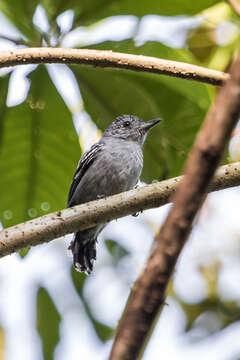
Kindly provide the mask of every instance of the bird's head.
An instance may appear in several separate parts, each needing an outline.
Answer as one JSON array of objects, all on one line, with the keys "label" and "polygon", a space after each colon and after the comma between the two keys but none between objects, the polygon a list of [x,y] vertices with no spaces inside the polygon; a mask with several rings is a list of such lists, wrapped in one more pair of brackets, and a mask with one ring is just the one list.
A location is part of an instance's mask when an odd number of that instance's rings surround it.
[{"label": "bird's head", "polygon": [[117,117],[109,127],[103,132],[103,137],[113,137],[136,142],[140,144],[138,145],[143,145],[149,130],[161,120],[160,118],[151,120],[145,122],[140,119],[136,116],[130,115],[122,115]]}]

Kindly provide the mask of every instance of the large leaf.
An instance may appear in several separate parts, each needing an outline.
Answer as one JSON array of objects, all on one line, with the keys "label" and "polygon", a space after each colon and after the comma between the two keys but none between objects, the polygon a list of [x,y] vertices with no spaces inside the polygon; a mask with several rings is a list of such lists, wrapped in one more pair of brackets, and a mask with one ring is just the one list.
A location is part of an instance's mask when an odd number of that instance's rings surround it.
[{"label": "large leaf", "polygon": [[1,147],[1,142],[3,135],[3,130],[4,118],[6,114],[7,109],[6,106],[6,101],[7,97],[8,89],[9,76],[3,76],[5,77],[0,77],[0,94],[1,92],[0,101],[0,145]]},{"label": "large leaf", "polygon": [[[86,109],[100,128],[105,129],[118,114],[135,114],[146,120],[160,116],[165,120],[152,130],[144,147],[144,153],[145,159],[142,179],[148,182],[154,179],[161,179],[165,177],[179,175],[187,154],[210,103],[210,97],[208,87],[203,84],[164,76],[120,70],[80,67],[72,66],[79,83]],[[117,42],[118,51],[130,52],[144,54],[175,60],[192,62],[193,58],[186,52],[167,47],[159,43],[149,43],[139,48],[134,47],[131,41]],[[113,43],[109,42],[94,47],[107,49],[113,48]]]},{"label": "large leaf", "polygon": [[43,288],[39,288],[37,296],[37,329],[41,338],[44,357],[45,360],[52,360],[53,356],[54,350],[59,340],[59,326],[61,318],[54,304],[47,291]]},{"label": "large leaf", "polygon": [[72,121],[71,115],[48,76],[45,67],[40,67],[31,74],[31,88],[27,100],[21,105],[11,108],[7,108],[2,103],[0,110],[1,117],[0,122],[1,129],[0,146],[0,218],[4,227],[13,225],[58,209],[65,208],[68,190],[80,153],[80,149],[77,136]]},{"label": "large leaf", "polygon": [[73,283],[78,294],[82,302],[89,319],[91,322],[95,330],[97,335],[102,342],[104,342],[108,340],[112,337],[113,333],[113,329],[105,324],[97,320],[93,314],[90,307],[89,307],[88,303],[83,294],[83,289],[85,282],[87,278],[85,274],[81,273],[80,275],[72,266],[71,270],[71,274]]},{"label": "large leaf", "polygon": [[0,9],[18,30],[25,36],[33,42],[37,43],[39,39],[39,35],[32,21],[33,15],[37,5],[39,1],[35,0],[28,1],[30,0],[0,0]]},{"label": "large leaf", "polygon": [[171,2],[151,0],[140,0],[142,1],[134,0],[81,0],[83,1],[71,0],[67,1],[63,0],[39,0],[46,10],[51,21],[55,18],[62,12],[68,9],[73,9],[75,13],[75,19],[76,17],[75,25],[84,25],[93,23],[107,17],[118,15],[135,15],[139,17],[150,14],[166,15],[168,16],[185,14],[188,15],[193,15],[219,2],[219,0],[201,0],[194,2],[189,2],[189,0],[171,0]]},{"label": "large leaf", "polygon": [[39,43],[39,35],[32,22],[32,18],[37,4],[43,5],[46,11],[51,24],[53,26],[57,16],[68,9],[73,9],[75,14],[75,26],[91,24],[104,18],[117,15],[134,15],[140,17],[150,14],[164,15],[168,16],[181,15],[192,15],[212,6],[220,1],[218,0],[201,0],[194,2],[189,2],[189,0],[171,0],[171,2],[151,0],[144,0],[140,1],[136,0],[81,0],[83,1],[71,0],[67,1],[63,0],[20,0],[0,0],[0,8],[14,25],[29,39],[36,45]]},{"label": "large leaf", "polygon": [[[82,7],[85,5],[82,5],[82,1],[80,2],[76,0],[67,0],[69,1],[61,0],[39,0],[39,2],[45,9],[48,15],[50,22],[51,22],[60,14],[66,10],[71,9],[73,9],[75,13],[75,16],[78,16],[82,11]],[[91,0],[90,2],[86,2],[90,4],[91,4]]]},{"label": "large leaf", "polygon": [[78,7],[81,11],[79,15],[78,22],[80,24],[91,23],[95,21],[98,21],[104,18],[116,15],[134,15],[140,17],[150,14],[164,15],[169,16],[185,14],[186,15],[193,15],[219,2],[219,0],[200,0],[193,2],[186,0],[157,1],[155,0],[111,0],[94,0],[90,1],[87,0],[78,2]]}]

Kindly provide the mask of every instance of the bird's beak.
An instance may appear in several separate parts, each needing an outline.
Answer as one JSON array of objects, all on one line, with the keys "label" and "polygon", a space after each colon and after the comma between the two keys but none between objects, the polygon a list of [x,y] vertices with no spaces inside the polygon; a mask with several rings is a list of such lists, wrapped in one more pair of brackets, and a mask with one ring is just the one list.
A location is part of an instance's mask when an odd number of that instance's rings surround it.
[{"label": "bird's beak", "polygon": [[147,132],[151,128],[162,120],[161,118],[157,118],[157,119],[150,120],[145,123],[144,122],[141,126],[141,130],[143,130]]}]

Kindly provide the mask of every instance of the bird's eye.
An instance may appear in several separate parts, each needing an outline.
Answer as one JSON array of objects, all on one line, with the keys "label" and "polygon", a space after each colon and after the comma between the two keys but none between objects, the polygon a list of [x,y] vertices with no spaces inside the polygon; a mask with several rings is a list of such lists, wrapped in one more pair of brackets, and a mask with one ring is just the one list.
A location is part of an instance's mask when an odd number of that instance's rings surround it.
[{"label": "bird's eye", "polygon": [[130,122],[129,121],[125,121],[123,125],[125,126],[123,127],[129,127],[130,126]]}]

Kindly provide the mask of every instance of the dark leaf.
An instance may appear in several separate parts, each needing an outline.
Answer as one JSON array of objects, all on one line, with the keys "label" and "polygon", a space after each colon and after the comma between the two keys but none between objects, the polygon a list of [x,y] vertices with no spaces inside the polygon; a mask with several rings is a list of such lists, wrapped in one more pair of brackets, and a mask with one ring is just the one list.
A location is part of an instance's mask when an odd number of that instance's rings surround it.
[{"label": "dark leaf", "polygon": [[[80,155],[80,149],[79,144],[70,113],[48,76],[45,67],[40,67],[31,74],[31,88],[26,101],[22,104],[12,108],[8,108],[2,103],[0,109],[1,116],[0,121],[1,132],[0,141],[0,218],[4,227],[10,226],[53,211],[65,208],[69,186]],[[1,101],[5,98],[2,94]]]},{"label": "dark leaf", "polygon": [[71,268],[71,275],[73,283],[77,292],[82,299],[83,294],[82,294],[85,281],[87,280],[87,275],[83,273],[80,273],[75,270],[73,266]]},{"label": "dark leaf", "polygon": [[35,27],[32,21],[33,15],[38,4],[38,0],[20,0],[22,1],[16,0],[0,0],[0,9],[15,27],[28,39],[33,42],[37,45],[39,42],[40,36]]},{"label": "dark leaf", "polygon": [[114,329],[98,321],[92,317],[92,319],[90,316],[90,314],[88,314],[91,319],[91,320],[95,330],[99,338],[102,342],[106,342],[108,340],[112,338]]},{"label": "dark leaf", "polygon": [[[83,7],[87,6],[85,4],[84,6],[84,1],[82,2],[75,0],[71,0],[67,1],[63,0],[40,0],[41,5],[44,7],[48,16],[50,23],[54,23],[52,22],[55,21],[56,17],[65,11],[71,9],[73,9],[75,13],[75,16],[78,16],[82,11]],[[91,0],[89,3],[91,4]]]},{"label": "dark leaf", "polygon": [[[180,301],[182,307],[186,315],[187,319],[186,327],[186,331],[189,331],[193,328],[198,328],[205,329],[207,334],[211,333],[215,333],[223,329],[229,325],[240,320],[240,312],[239,305],[233,301],[229,301],[223,302],[217,297],[210,297],[199,303],[195,304],[190,304]],[[215,324],[211,324],[213,320],[209,323],[209,314],[214,314],[214,318],[216,319]]]},{"label": "dark leaf", "polygon": [[[79,15],[76,22],[80,25],[92,23],[107,17],[118,15],[134,15],[140,17],[150,14],[153,14],[169,16],[186,14],[184,15],[193,15],[219,2],[219,0],[201,0],[194,2],[189,2],[189,0],[171,0],[171,2],[151,0],[144,0],[140,1],[136,0],[95,0],[89,1],[82,1],[78,8]],[[77,3],[76,2],[74,8],[75,8]]]},{"label": "dark leaf", "polygon": [[115,264],[119,264],[117,263],[125,256],[129,254],[128,250],[127,250],[116,242],[112,240],[107,239],[106,241],[105,239],[105,244],[108,250],[112,256]]},{"label": "dark leaf", "polygon": [[52,360],[53,358],[54,350],[59,340],[59,326],[61,318],[54,304],[47,291],[43,288],[39,288],[37,296],[37,327],[42,343],[44,358],[46,360]]},{"label": "dark leaf", "polygon": [[208,60],[217,47],[216,30],[216,26],[215,26],[206,22],[202,23],[199,27],[192,29],[189,31],[187,43],[189,48],[196,57],[197,58],[202,62],[204,62]]},{"label": "dark leaf", "polygon": [[104,342],[108,340],[112,337],[113,333],[113,329],[105,324],[104,324],[96,319],[93,314],[90,307],[89,307],[88,303],[83,294],[83,289],[85,281],[88,278],[85,274],[77,272],[72,266],[71,270],[71,274],[74,286],[84,306],[86,312],[90,321],[95,329],[96,333],[101,341]]}]

